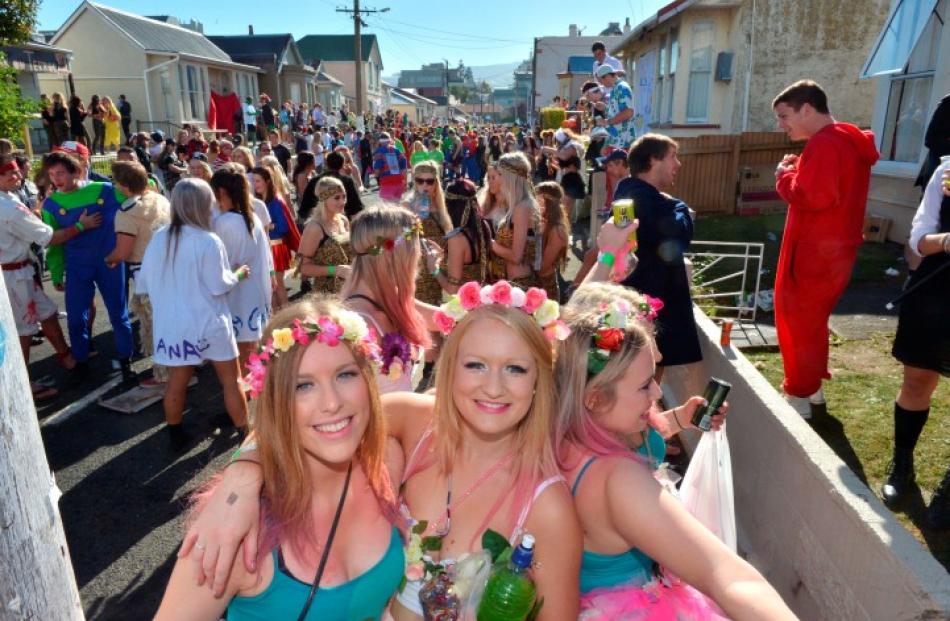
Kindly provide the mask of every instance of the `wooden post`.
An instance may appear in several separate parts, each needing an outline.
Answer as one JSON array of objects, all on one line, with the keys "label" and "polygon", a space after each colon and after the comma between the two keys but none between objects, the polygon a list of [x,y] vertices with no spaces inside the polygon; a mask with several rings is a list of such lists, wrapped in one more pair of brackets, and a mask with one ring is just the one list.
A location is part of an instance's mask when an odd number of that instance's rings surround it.
[{"label": "wooden post", "polygon": [[6,288],[0,285],[0,619],[8,620],[55,619],[65,621],[83,621],[84,616],[65,538],[58,507],[59,492],[46,458],[31,392]]},{"label": "wooden post", "polygon": [[591,199],[589,236],[588,240],[589,246],[593,246],[596,242],[597,236],[601,223],[598,213],[604,206],[606,199],[607,190],[606,186],[607,180],[605,171],[599,171],[591,174],[591,189],[590,193]]}]

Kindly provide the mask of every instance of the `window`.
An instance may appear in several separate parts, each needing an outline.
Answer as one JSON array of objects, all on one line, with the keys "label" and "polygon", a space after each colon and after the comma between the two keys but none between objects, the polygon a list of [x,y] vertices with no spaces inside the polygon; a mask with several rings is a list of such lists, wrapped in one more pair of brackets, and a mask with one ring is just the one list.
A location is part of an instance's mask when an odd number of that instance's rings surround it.
[{"label": "window", "polygon": [[941,26],[935,18],[931,17],[925,26],[902,73],[891,78],[881,149],[883,160],[918,163],[928,122],[928,112],[936,63]]},{"label": "window", "polygon": [[709,22],[698,22],[694,26],[692,31],[688,86],[686,119],[687,123],[704,122],[708,120],[708,105],[710,86],[712,74],[712,56],[713,24]]},{"label": "window", "polygon": [[936,7],[937,0],[898,0],[878,41],[862,72],[862,77],[872,77],[901,72]]},{"label": "window", "polygon": [[197,67],[189,64],[184,66],[183,89],[183,100],[185,117],[189,119],[197,119],[202,109],[201,78]]},{"label": "window", "polygon": [[666,122],[672,122],[673,102],[673,98],[675,91],[675,75],[679,50],[678,39],[678,31],[674,29],[670,31],[669,66],[668,76],[666,80],[669,94],[666,100],[666,109],[658,112]]}]

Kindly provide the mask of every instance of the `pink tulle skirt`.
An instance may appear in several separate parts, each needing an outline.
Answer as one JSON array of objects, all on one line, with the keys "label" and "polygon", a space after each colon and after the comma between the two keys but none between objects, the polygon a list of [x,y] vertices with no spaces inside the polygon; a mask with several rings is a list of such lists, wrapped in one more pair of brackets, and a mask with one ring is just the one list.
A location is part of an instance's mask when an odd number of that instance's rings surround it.
[{"label": "pink tulle skirt", "polygon": [[681,582],[662,579],[656,579],[642,586],[622,585],[615,587],[599,589],[581,595],[579,621],[729,621],[716,604],[697,590]]}]

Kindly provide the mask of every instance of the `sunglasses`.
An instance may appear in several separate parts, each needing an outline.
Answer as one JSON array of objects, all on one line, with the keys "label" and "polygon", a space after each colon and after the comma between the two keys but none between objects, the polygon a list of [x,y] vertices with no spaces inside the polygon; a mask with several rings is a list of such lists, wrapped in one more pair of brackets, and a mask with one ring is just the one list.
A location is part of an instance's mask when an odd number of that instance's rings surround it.
[{"label": "sunglasses", "polygon": [[437,182],[435,178],[415,178],[414,180],[416,184],[423,185],[433,185]]}]

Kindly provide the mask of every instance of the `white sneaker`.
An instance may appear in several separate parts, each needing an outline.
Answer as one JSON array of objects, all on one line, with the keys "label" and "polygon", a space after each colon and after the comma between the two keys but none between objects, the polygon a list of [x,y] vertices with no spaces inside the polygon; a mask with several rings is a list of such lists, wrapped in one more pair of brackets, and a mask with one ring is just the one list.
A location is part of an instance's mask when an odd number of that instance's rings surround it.
[{"label": "white sneaker", "polygon": [[787,402],[803,419],[807,420],[811,418],[811,404],[808,397],[796,397],[783,393],[783,396]]}]

